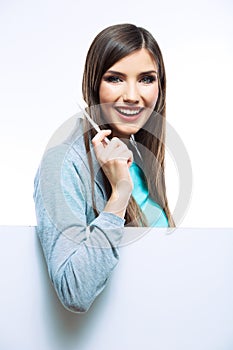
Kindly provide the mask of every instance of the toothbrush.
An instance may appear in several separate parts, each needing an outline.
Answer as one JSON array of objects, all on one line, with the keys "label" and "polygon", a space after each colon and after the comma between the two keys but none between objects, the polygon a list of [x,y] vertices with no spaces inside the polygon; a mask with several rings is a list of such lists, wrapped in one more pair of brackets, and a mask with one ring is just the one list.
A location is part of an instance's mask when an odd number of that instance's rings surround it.
[{"label": "toothbrush", "polygon": [[[97,125],[86,111],[85,109],[80,106],[81,105],[77,103],[77,104],[79,108],[83,113],[90,123],[94,128],[97,132],[100,132],[101,130],[98,125]],[[104,141],[107,143],[105,144],[109,144],[110,140],[106,137],[105,136]]]}]

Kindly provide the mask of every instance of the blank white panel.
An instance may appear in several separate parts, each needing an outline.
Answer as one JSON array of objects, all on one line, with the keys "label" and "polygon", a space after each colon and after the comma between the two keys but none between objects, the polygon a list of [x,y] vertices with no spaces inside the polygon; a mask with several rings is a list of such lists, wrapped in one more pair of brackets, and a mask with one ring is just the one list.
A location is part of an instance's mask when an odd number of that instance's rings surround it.
[{"label": "blank white panel", "polygon": [[90,350],[94,349],[109,350],[148,349],[171,350],[177,349],[182,350],[231,350],[233,346],[233,229],[177,229],[169,234],[163,229],[152,229],[133,243],[120,248],[120,262],[114,271],[104,292],[99,296],[86,314],[75,314],[65,309],[59,302],[48,277],[40,245],[33,227],[2,227],[0,229],[1,252],[0,257],[1,290],[0,303],[1,312],[0,329],[0,348],[6,350]]}]

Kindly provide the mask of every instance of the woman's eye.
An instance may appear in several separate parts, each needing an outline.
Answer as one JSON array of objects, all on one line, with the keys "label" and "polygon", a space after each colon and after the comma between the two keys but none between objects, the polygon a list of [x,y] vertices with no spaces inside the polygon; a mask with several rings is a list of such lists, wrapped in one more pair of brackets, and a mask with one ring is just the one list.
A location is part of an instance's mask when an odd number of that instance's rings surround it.
[{"label": "woman's eye", "polygon": [[109,76],[105,77],[105,79],[107,82],[116,83],[122,82],[122,78],[121,80],[120,77],[116,76]]},{"label": "woman's eye", "polygon": [[141,82],[145,84],[150,84],[156,81],[156,77],[154,76],[145,76],[141,78],[140,81]]}]

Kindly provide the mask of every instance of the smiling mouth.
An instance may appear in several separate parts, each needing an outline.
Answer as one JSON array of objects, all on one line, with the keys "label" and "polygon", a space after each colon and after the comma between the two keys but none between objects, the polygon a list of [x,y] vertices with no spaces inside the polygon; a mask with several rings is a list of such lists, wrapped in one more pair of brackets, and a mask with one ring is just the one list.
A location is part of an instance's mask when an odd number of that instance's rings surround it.
[{"label": "smiling mouth", "polygon": [[138,108],[140,107],[134,108],[119,107],[115,107],[116,110],[123,115],[127,117],[136,116],[140,114],[143,109],[144,108]]}]

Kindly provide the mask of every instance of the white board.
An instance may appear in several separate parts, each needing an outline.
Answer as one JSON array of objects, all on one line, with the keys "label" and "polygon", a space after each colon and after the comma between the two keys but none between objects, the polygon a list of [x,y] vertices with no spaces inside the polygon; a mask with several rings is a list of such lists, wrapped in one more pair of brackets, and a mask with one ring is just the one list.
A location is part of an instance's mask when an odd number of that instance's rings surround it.
[{"label": "white board", "polygon": [[75,314],[65,309],[60,303],[49,280],[41,248],[33,227],[0,226],[0,291],[0,350],[119,350],[141,349],[178,350],[233,350],[233,229],[177,229],[170,234],[163,229],[153,229],[133,243],[122,247],[120,251],[120,261],[103,293],[99,296],[86,314]]}]

